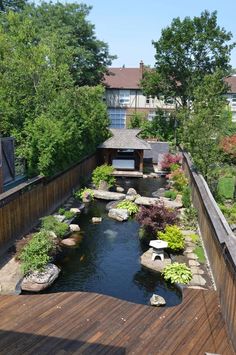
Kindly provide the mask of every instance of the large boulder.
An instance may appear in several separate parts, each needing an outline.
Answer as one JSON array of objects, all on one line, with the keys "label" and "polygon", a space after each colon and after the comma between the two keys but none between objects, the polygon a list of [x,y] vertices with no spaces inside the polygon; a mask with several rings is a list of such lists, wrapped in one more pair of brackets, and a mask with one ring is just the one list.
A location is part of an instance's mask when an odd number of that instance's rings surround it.
[{"label": "large boulder", "polygon": [[141,196],[135,199],[135,203],[138,205],[144,205],[146,206],[153,205],[159,202],[160,200],[158,198],[150,197],[145,197]]},{"label": "large boulder", "polygon": [[118,221],[124,221],[128,219],[129,215],[129,213],[127,209],[123,209],[115,208],[117,209],[113,208],[115,209],[110,209],[108,214],[108,218],[109,217]]},{"label": "large boulder", "polygon": [[137,195],[137,191],[133,188],[129,188],[127,192],[127,195]]},{"label": "large boulder", "polygon": [[71,232],[76,232],[80,231],[80,228],[78,224],[71,224],[70,223],[69,228]]},{"label": "large boulder", "polygon": [[109,190],[109,186],[107,182],[103,180],[102,179],[99,183],[98,189],[101,190],[108,191]]},{"label": "large boulder", "polygon": [[76,246],[77,243],[76,242],[75,238],[66,238],[62,240],[61,241],[61,245],[68,247],[72,247]]},{"label": "large boulder", "polygon": [[93,190],[94,196],[94,197],[98,199],[111,200],[121,200],[125,198],[125,194],[121,193],[108,191],[98,190]]},{"label": "large boulder", "polygon": [[108,211],[113,208],[116,208],[120,201],[119,200],[117,201],[111,201],[106,204],[106,210]]},{"label": "large boulder", "polygon": [[50,264],[46,265],[45,270],[41,272],[37,271],[31,272],[26,276],[23,279],[21,285],[21,289],[25,291],[36,292],[42,291],[43,290],[49,287],[57,278],[59,276],[60,270],[56,265],[49,263]]},{"label": "large boulder", "polygon": [[178,209],[182,207],[182,201],[180,201],[179,197],[178,199],[173,201],[168,199],[168,198],[163,197],[159,197],[161,198],[158,200],[165,204],[164,205],[165,207],[174,209],[176,208]]}]

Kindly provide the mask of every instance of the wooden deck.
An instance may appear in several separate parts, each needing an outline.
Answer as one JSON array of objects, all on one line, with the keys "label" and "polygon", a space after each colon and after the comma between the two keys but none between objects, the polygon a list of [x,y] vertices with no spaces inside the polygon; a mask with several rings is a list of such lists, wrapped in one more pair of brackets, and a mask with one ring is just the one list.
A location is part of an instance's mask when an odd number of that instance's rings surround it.
[{"label": "wooden deck", "polygon": [[171,308],[156,308],[135,304],[98,294],[76,292],[39,295],[0,296],[0,354],[8,355],[21,354],[56,354],[60,355],[69,354],[153,354],[167,355],[172,354],[177,355],[215,353],[225,355],[235,354],[227,337],[225,327],[219,309],[217,297],[214,291],[195,290],[187,289],[184,296],[184,300],[181,305]]}]

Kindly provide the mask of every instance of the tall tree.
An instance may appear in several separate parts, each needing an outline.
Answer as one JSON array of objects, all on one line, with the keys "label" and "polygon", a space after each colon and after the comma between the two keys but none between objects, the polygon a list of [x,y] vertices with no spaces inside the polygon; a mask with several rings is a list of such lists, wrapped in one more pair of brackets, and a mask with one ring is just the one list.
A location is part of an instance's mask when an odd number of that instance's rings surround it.
[{"label": "tall tree", "polygon": [[191,154],[195,164],[198,169],[209,182],[213,168],[221,161],[220,149],[219,144],[227,129],[230,124],[230,113],[227,109],[227,103],[224,95],[226,88],[224,81],[222,79],[222,72],[217,71],[213,74],[210,74],[205,76],[201,84],[195,88],[194,93],[195,99],[191,108],[192,109],[184,109],[180,110],[180,115],[182,119],[182,142]]},{"label": "tall tree", "polygon": [[26,5],[27,4],[27,0],[0,0],[0,11],[4,12],[9,11],[19,11],[23,9]]},{"label": "tall tree", "polygon": [[161,38],[157,41],[153,42],[156,52],[155,56],[156,62],[154,71],[146,72],[143,82],[144,91],[146,95],[163,96],[166,98],[174,97],[181,106],[187,106],[194,98],[194,88],[200,84],[205,75],[214,73],[217,68],[220,68],[223,75],[228,74],[230,69],[229,60],[230,62],[230,53],[235,44],[230,43],[233,35],[217,25],[217,12],[212,12],[204,11],[200,17],[191,18],[187,17],[182,21],[178,18],[174,18],[170,26],[162,30]]}]

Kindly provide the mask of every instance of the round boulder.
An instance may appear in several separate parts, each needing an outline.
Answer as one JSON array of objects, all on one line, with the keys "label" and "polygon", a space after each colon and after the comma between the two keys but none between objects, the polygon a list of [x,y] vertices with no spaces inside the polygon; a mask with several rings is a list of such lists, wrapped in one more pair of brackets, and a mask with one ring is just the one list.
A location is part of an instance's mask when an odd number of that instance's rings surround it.
[{"label": "round boulder", "polygon": [[133,188],[129,188],[127,192],[127,195],[137,195],[137,191]]},{"label": "round boulder", "polygon": [[21,289],[25,291],[36,292],[42,291],[43,290],[49,287],[57,278],[60,272],[60,270],[56,265],[49,263],[42,272],[38,271],[31,272],[26,276],[23,279],[21,285]]},{"label": "round boulder", "polygon": [[165,299],[163,297],[156,294],[153,294],[151,298],[150,299],[150,304],[153,306],[158,306],[156,307],[163,306],[167,303],[166,302]]}]

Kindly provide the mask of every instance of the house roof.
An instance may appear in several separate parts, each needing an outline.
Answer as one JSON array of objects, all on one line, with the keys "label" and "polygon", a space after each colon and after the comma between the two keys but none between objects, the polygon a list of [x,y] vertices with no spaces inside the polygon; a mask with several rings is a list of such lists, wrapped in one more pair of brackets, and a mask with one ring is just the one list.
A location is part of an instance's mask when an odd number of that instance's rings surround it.
[{"label": "house roof", "polygon": [[137,137],[137,136],[140,131],[139,129],[110,129],[111,132],[113,136],[100,145],[99,148],[114,149],[123,149],[144,150],[150,150],[151,148],[149,144],[145,141]]},{"label": "house roof", "polygon": [[109,75],[105,75],[104,79],[104,83],[106,87],[110,88],[125,89],[140,89],[140,81],[142,78],[142,72],[140,68],[127,68],[124,67],[120,68],[110,68],[109,71]]},{"label": "house roof", "polygon": [[233,75],[233,76],[226,77],[225,80],[227,84],[228,84],[230,89],[229,88],[229,93],[236,93],[236,76]]}]

